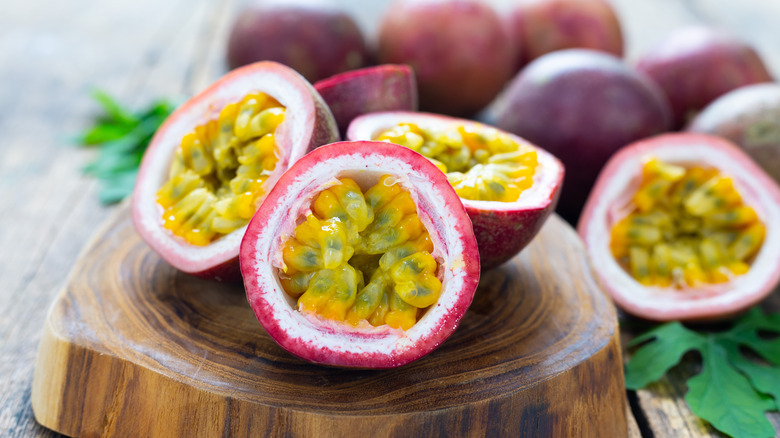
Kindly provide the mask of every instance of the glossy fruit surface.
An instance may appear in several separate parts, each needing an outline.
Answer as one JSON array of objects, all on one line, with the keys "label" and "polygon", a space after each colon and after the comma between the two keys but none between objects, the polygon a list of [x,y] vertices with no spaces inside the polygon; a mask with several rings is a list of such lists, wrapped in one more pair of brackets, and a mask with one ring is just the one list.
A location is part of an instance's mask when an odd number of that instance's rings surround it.
[{"label": "glossy fruit surface", "polygon": [[249,219],[283,172],[298,159],[317,146],[337,140],[338,136],[332,114],[311,85],[301,76],[289,68],[273,62],[261,62],[232,71],[177,109],[161,127],[151,142],[142,161],[131,205],[133,222],[139,234],[161,257],[177,269],[193,275],[221,280],[238,280],[239,276],[237,256],[240,242]]},{"label": "glossy fruit surface", "polygon": [[577,218],[600,169],[612,154],[621,147],[633,141],[670,129],[671,118],[667,102],[658,87],[646,77],[634,71],[612,55],[585,49],[570,49],[547,54],[532,62],[514,79],[490,110],[496,127],[522,137],[559,157],[566,167],[567,175],[558,209],[559,213],[571,223],[576,223]]},{"label": "glossy fruit surface", "polygon": [[315,89],[319,92],[334,114],[342,136],[346,135],[346,129],[351,121],[362,114],[381,111],[416,111],[418,107],[417,87],[413,71],[408,65],[381,65],[343,73],[314,83]]},{"label": "glossy fruit surface", "polygon": [[444,172],[460,197],[470,217],[479,248],[482,269],[486,270],[504,263],[523,249],[534,237],[556,205],[564,173],[563,166],[554,156],[518,137],[472,121],[425,113],[399,112],[371,113],[355,119],[348,130],[347,138],[351,140],[381,140],[409,147],[425,155]]},{"label": "glossy fruit surface", "polygon": [[314,82],[348,70],[360,68],[367,64],[368,52],[364,38],[359,28],[352,18],[332,1],[326,0],[255,0],[246,6],[239,14],[232,27],[227,46],[227,64],[230,69],[255,62],[267,60],[282,63],[296,70],[308,80]]},{"label": "glossy fruit surface", "polygon": [[[780,188],[744,152],[728,141],[712,136],[697,134],[668,134],[634,143],[620,150],[603,169],[577,227],[600,280],[619,307],[636,316],[652,320],[705,320],[723,318],[736,314],[759,302],[776,287],[780,278]],[[627,236],[630,251],[641,253],[645,244],[653,246],[639,270],[621,264],[615,254],[616,236]],[[665,163],[655,167],[660,178],[652,185],[646,185],[652,163]],[[642,213],[644,200],[656,199],[661,208]],[[666,206],[672,206],[680,191],[685,192],[678,210],[665,210]],[[672,216],[671,228],[661,224],[664,215]],[[670,178],[681,182],[676,189],[664,181]],[[697,173],[701,182],[689,185],[685,178],[697,178]],[[628,217],[628,233],[619,232]],[[653,230],[661,230],[661,235],[651,236]],[[681,169],[688,173],[672,176]]]},{"label": "glossy fruit surface", "polygon": [[723,95],[702,110],[686,129],[686,131],[713,134],[730,140],[738,145],[754,159],[775,181],[780,182],[780,85],[775,83],[751,85],[739,88]]},{"label": "glossy fruit surface", "polygon": [[642,56],[637,63],[637,69],[651,77],[662,89],[670,102],[674,117],[675,128],[680,128],[695,115],[695,113],[720,96],[732,90],[745,85],[772,81],[772,77],[757,52],[747,44],[736,37],[723,31],[704,27],[687,27],[679,30],[671,34]]},{"label": "glossy fruit surface", "polygon": [[609,3],[601,0],[539,0],[527,2],[520,2],[513,9],[506,21],[517,51],[516,65],[518,69],[540,56],[554,51],[572,48],[584,48],[603,51],[619,57],[623,56],[623,37],[618,17]]},{"label": "glossy fruit surface", "polygon": [[454,330],[470,304],[479,280],[479,257],[470,222],[459,199],[440,171],[422,156],[406,148],[381,142],[342,142],[321,147],[297,162],[278,182],[251,222],[241,246],[241,267],[248,300],[262,326],[277,343],[291,353],[312,362],[343,367],[386,368],[400,366],[424,356],[441,344]]},{"label": "glossy fruit surface", "polygon": [[508,35],[495,11],[488,4],[473,0],[398,0],[390,4],[380,28],[377,54],[379,63],[408,64],[413,68],[418,84],[421,110],[460,116],[470,115],[480,110],[492,100],[511,76],[513,67],[513,52]]}]

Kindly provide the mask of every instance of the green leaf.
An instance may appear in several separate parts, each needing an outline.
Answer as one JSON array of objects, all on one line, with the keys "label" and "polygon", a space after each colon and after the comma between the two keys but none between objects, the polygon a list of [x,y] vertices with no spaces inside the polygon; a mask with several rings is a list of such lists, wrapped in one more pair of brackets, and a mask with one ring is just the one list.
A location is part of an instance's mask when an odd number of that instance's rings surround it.
[{"label": "green leaf", "polygon": [[105,112],[98,116],[93,126],[77,138],[82,145],[98,145],[99,150],[94,160],[84,167],[84,172],[97,178],[102,182],[99,196],[102,202],[108,204],[120,201],[132,191],[143,154],[156,131],[174,109],[174,105],[166,100],[157,100],[146,108],[135,113],[127,109],[106,93],[96,90],[93,95]]},{"label": "green leaf", "polygon": [[687,381],[688,389],[685,398],[693,413],[711,423],[715,428],[734,437],[757,438],[770,438],[775,436],[774,428],[763,413],[776,407],[771,399],[755,390],[748,379],[733,367],[728,360],[726,350],[716,342],[716,336],[712,335],[702,348],[703,367],[701,373]]},{"label": "green leaf", "polygon": [[764,339],[759,336],[759,331],[773,332],[780,335],[780,314],[773,314],[767,315],[762,312],[760,308],[756,307],[745,314],[732,329],[722,335],[722,341],[742,344],[752,349],[768,361],[776,366],[780,366],[780,336],[773,339]]},{"label": "green leaf", "polygon": [[653,339],[634,353],[631,360],[626,366],[625,375],[626,387],[630,389],[638,389],[661,378],[669,369],[678,364],[682,356],[688,351],[701,349],[705,342],[705,338],[701,335],[686,328],[678,322],[672,322],[657,327],[634,339],[629,343],[629,347],[635,346]]}]

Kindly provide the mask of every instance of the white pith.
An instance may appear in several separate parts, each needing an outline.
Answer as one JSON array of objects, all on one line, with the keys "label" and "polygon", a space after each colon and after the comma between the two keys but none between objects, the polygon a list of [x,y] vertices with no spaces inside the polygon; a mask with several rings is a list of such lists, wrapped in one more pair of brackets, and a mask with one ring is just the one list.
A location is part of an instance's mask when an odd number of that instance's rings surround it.
[{"label": "white pith", "polygon": [[[251,273],[244,272],[244,277],[254,279],[249,288],[260,288],[261,294],[255,299],[266,300],[266,308],[273,309],[273,313],[263,316],[275,320],[282,332],[296,343],[316,349],[325,349],[335,353],[346,353],[364,356],[378,355],[394,357],[415,346],[421,339],[442,328],[442,320],[447,316],[461,296],[466,275],[463,244],[459,231],[463,219],[453,215],[439,187],[409,162],[384,155],[361,152],[336,156],[316,163],[287,185],[271,210],[263,210],[268,213],[256,239],[256,245],[251,249],[252,261],[250,265]],[[364,190],[377,182],[380,176],[389,173],[395,176],[404,189],[409,191],[417,206],[418,215],[430,234],[443,286],[440,298],[413,327],[405,331],[387,326],[373,327],[367,324],[354,328],[342,322],[328,320],[296,311],[296,301],[285,293],[278,281],[277,268],[282,267],[281,246],[293,234],[295,226],[310,210],[312,198],[322,190],[337,182],[336,177],[352,177]],[[441,212],[439,216],[431,218],[431,212]],[[308,193],[307,197],[300,197],[299,193]],[[247,267],[243,259],[242,269]],[[244,247],[242,257],[247,253]]]},{"label": "white pith", "polygon": [[303,79],[293,76],[287,72],[264,68],[220,82],[191,101],[189,105],[174,113],[154,138],[144,159],[133,196],[133,202],[140,211],[135,217],[135,225],[143,230],[145,240],[159,252],[167,254],[167,260],[178,269],[187,272],[199,272],[237,257],[237,249],[246,230],[246,225],[205,246],[192,245],[163,227],[163,210],[156,200],[158,190],[168,179],[169,168],[176,149],[180,146],[182,138],[197,126],[218,118],[220,111],[228,104],[238,102],[251,92],[261,91],[276,99],[286,108],[285,121],[275,130],[277,144],[289,144],[291,148],[277,148],[277,153],[281,153],[275,169],[264,185],[267,194],[290,163],[304,154],[309,144],[313,129],[315,109],[311,93]]},{"label": "white pith", "polygon": [[[610,293],[617,302],[633,313],[659,319],[668,319],[706,317],[705,313],[717,309],[729,310],[745,303],[756,302],[773,283],[767,279],[777,278],[780,267],[780,195],[773,183],[767,184],[768,177],[758,172],[756,166],[745,166],[744,161],[736,158],[730,148],[716,147],[704,141],[683,143],[675,142],[647,149],[645,153],[622,154],[604,170],[609,184],[597,185],[598,200],[586,214],[585,228],[579,231],[586,242],[589,254]],[[766,226],[766,236],[747,273],[735,277],[727,283],[713,284],[682,289],[672,287],[644,286],[637,282],[613,257],[610,248],[611,230],[615,223],[629,213],[625,207],[639,186],[644,160],[650,156],[672,164],[716,167],[725,176],[731,177],[745,204],[755,209],[761,222]]]},{"label": "white pith", "polygon": [[[511,202],[487,201],[470,200],[461,198],[464,205],[482,210],[507,211],[522,209],[544,208],[549,204],[551,196],[560,179],[563,168],[559,161],[551,154],[510,133],[505,133],[520,145],[528,145],[534,148],[537,152],[538,165],[533,177],[534,181],[531,187],[523,191],[517,201]],[[350,126],[347,135],[350,140],[372,140],[383,132],[401,123],[416,123],[421,129],[438,131],[457,130],[458,126],[479,125],[476,122],[442,116],[411,112],[379,112],[362,116],[354,120]],[[485,124],[485,128],[496,129]]]}]

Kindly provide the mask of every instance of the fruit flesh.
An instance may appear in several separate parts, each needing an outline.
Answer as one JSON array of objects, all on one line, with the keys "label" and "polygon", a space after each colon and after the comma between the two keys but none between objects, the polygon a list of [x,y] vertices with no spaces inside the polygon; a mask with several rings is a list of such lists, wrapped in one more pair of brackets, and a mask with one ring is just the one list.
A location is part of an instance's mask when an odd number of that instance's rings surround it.
[{"label": "fruit flesh", "polygon": [[744,203],[731,178],[713,168],[697,167],[684,167],[665,163],[655,158],[649,158],[644,165],[641,185],[633,197],[633,211],[614,225],[611,232],[611,252],[618,262],[641,284],[682,289],[699,285],[726,282],[749,271],[751,259],[761,247],[766,229],[755,210]]},{"label": "fruit flesh", "polygon": [[538,164],[536,151],[530,147],[516,142],[510,137],[487,127],[476,127],[458,126],[454,129],[444,130],[424,129],[413,123],[401,123],[380,133],[375,139],[405,146],[425,156],[447,175],[448,180],[461,198],[472,200],[511,202],[517,201],[521,194],[533,185],[533,178]]},{"label": "fruit flesh", "polygon": [[311,204],[311,211],[295,229],[294,235],[283,244],[283,266],[278,270],[279,279],[286,293],[296,299],[299,312],[316,313],[326,319],[343,321],[355,327],[367,323],[374,326],[387,325],[405,330],[411,328],[428,307],[437,301],[443,287],[437,276],[438,264],[432,255],[433,247],[428,232],[418,217],[416,207],[409,192],[405,191],[392,176],[386,175],[380,178],[379,182],[364,193],[354,180],[340,177],[339,183],[320,192]]},{"label": "fruit flesh", "polygon": [[218,118],[198,126],[184,137],[176,152],[169,170],[169,179],[157,193],[157,201],[163,210],[162,218],[164,227],[192,245],[205,246],[222,236],[246,225],[256,211],[264,191],[263,185],[274,170],[278,159],[276,151],[275,130],[285,119],[285,108],[277,101],[263,92],[255,92],[246,95],[241,101],[229,104],[222,109]]}]

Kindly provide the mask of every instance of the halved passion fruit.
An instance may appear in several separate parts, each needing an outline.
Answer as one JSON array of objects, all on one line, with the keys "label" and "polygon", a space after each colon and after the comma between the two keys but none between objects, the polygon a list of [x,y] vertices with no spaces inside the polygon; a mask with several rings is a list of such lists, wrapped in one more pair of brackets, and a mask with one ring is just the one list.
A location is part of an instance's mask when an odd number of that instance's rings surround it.
[{"label": "halved passion fruit", "polygon": [[321,147],[298,161],[283,175],[251,221],[241,246],[241,268],[248,299],[260,323],[274,340],[291,353],[315,363],[346,367],[387,368],[403,365],[426,355],[452,334],[470,304],[479,280],[479,256],[468,216],[445,176],[423,156],[402,147],[381,142],[342,142]]},{"label": "halved passion fruit", "polygon": [[717,137],[697,134],[668,134],[631,144],[618,152],[604,168],[588,201],[578,227],[598,275],[606,289],[620,307],[633,315],[652,320],[698,320],[723,318],[741,312],[767,296],[780,281],[780,187],[737,146]]},{"label": "halved passion fruit", "polygon": [[234,70],[175,111],[158,131],[149,146],[142,161],[131,205],[133,222],[141,237],[164,259],[177,269],[197,276],[222,280],[240,279],[237,259],[241,239],[248,223],[267,193],[290,165],[315,147],[338,140],[337,129],[332,115],[320,96],[304,78],[290,68],[271,62],[262,62]]},{"label": "halved passion fruit", "polygon": [[513,257],[532,240],[557,203],[564,172],[563,166],[554,156],[516,136],[473,121],[423,113],[403,112],[381,112],[362,116],[354,120],[348,129],[347,136],[348,140],[377,140],[401,145],[423,154],[442,171],[461,199],[472,222],[479,249],[483,271],[497,266]]}]

